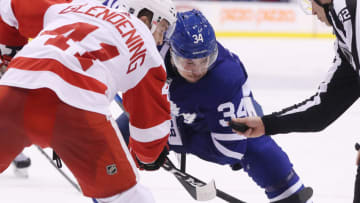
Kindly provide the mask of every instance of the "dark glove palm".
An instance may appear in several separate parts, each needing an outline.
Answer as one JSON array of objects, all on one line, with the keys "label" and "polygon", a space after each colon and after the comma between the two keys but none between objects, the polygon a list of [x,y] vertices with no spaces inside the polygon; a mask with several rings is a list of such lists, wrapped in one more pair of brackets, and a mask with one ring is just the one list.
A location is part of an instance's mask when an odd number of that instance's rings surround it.
[{"label": "dark glove palm", "polygon": [[136,160],[138,163],[139,168],[144,170],[151,171],[158,170],[164,163],[168,154],[169,154],[168,146],[165,146],[163,150],[159,156],[154,162],[150,163],[145,163],[141,162],[136,156]]}]

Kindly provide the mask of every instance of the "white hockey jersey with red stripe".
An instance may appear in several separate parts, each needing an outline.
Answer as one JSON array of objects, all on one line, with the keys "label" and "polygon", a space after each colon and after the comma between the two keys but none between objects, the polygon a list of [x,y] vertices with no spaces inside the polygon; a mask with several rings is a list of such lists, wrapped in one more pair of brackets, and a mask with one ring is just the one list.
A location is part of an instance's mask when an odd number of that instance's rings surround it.
[{"label": "white hockey jersey with red stripe", "polygon": [[143,151],[140,156],[140,160],[150,162],[161,152],[163,145],[155,150],[149,150],[145,147],[141,147],[141,143],[166,143],[169,132],[170,106],[167,99],[166,76],[163,61],[157,50],[152,36],[148,28],[141,21],[127,13],[105,7],[95,1],[77,0],[73,1],[59,0],[36,0],[32,1],[12,0],[0,0],[1,27],[0,34],[8,37],[0,37],[0,44],[6,45],[15,41],[12,37],[7,35],[16,29],[23,38],[33,38],[12,60],[7,71],[0,81],[0,85],[5,85],[30,89],[34,89],[46,87],[52,89],[62,101],[74,107],[110,116],[109,105],[118,91],[123,92],[124,105],[130,116],[130,126],[132,138],[139,145],[135,151]]}]

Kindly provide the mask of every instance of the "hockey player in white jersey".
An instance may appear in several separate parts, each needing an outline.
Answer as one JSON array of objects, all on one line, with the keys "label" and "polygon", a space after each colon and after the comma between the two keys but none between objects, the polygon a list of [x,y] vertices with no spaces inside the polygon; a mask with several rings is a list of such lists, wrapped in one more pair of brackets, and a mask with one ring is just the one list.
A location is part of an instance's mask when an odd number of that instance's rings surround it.
[{"label": "hockey player in white jersey", "polygon": [[[157,45],[159,45],[163,43],[164,34],[171,24],[174,24],[176,20],[176,10],[174,5],[171,0],[146,0],[148,1],[140,0],[127,1],[125,0],[104,0],[106,1],[101,0],[105,6],[117,9],[122,9],[130,12],[135,15],[148,26],[151,30],[153,34],[154,39]],[[28,171],[31,164],[31,159],[23,153],[20,153],[13,161],[14,168],[14,172],[17,177],[27,178],[29,176]],[[22,47],[23,41],[20,41],[18,46],[12,46],[0,47],[0,52],[4,61],[3,65],[0,70],[1,76],[5,73],[8,64],[10,60]]]},{"label": "hockey player in white jersey", "polygon": [[[0,128],[2,133],[0,137],[0,172],[4,171],[23,148],[35,144],[44,147],[52,147],[67,165],[77,179],[84,195],[97,198],[98,202],[154,202],[151,194],[138,183],[138,176],[132,156],[142,168],[156,170],[161,166],[167,151],[167,142],[170,125],[170,106],[167,99],[166,84],[166,73],[162,59],[158,52],[151,32],[141,21],[127,13],[108,8],[94,1],[40,0],[33,2],[14,0],[0,0],[1,5],[0,12],[0,44],[5,46],[23,42],[24,47],[10,62],[7,71],[0,81],[0,105],[4,108],[0,110]],[[129,152],[110,115],[109,105],[118,91],[123,92],[124,106],[131,116],[131,127],[133,131]],[[7,63],[10,59],[2,55],[2,62]],[[26,45],[28,38],[35,38]]]}]

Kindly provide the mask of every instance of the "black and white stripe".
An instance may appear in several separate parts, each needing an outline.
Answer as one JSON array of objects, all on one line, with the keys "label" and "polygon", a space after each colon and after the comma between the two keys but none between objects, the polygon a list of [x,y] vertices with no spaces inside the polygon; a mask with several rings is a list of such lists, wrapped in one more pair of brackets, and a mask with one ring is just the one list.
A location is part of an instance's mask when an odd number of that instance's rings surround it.
[{"label": "black and white stripe", "polygon": [[262,119],[265,126],[266,134],[270,135],[280,133],[320,131],[334,121],[352,105],[360,97],[359,54],[360,38],[359,34],[360,30],[360,22],[359,5],[356,0],[334,0],[329,10],[329,16],[331,17],[332,23],[337,39],[335,45],[336,55],[333,64],[324,80],[319,86],[318,90],[315,95],[302,102],[269,115],[264,116]]},{"label": "black and white stripe", "polygon": [[360,45],[360,35],[359,37],[360,27],[359,21],[360,19],[360,15],[357,11],[360,4],[357,4],[357,0],[334,0],[332,8],[330,11],[330,15],[332,19],[333,23],[334,32],[336,35],[340,45],[339,47],[343,52],[349,62],[358,73],[360,68],[359,59],[359,54],[358,50]]}]

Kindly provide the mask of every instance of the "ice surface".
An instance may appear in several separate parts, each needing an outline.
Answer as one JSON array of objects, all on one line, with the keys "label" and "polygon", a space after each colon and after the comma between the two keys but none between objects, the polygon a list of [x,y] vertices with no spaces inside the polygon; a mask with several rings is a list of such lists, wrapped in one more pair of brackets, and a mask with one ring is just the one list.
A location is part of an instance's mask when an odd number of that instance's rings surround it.
[{"label": "ice surface", "polygon": [[[333,40],[325,39],[261,39],[257,38],[243,39],[230,39],[219,39],[227,48],[238,54],[247,68],[252,88],[255,96],[267,113],[280,109],[301,101],[315,93],[318,84],[324,78],[333,58]],[[329,127],[320,133],[294,133],[286,135],[278,135],[274,137],[279,144],[288,154],[295,168],[305,185],[312,186],[314,190],[313,200],[317,203],[339,203],[352,202],[354,180],[356,169],[355,162],[356,154],[354,147],[355,141],[360,141],[358,132],[360,128],[360,111],[359,104],[355,103],[344,115]],[[73,188],[34,147],[26,148],[25,153],[32,158],[32,165],[29,171],[30,177],[26,179],[20,179],[16,178],[11,167],[0,175],[0,203],[21,203],[25,202],[38,203],[91,203],[90,199],[84,197]],[[202,161],[192,156],[188,156],[187,172],[207,182],[214,179],[218,188],[241,199],[250,203],[262,203],[267,201],[263,191],[242,171],[234,172],[227,166],[220,166]],[[157,172],[141,172],[141,183],[150,188],[158,203],[188,203],[195,202],[187,193],[172,175],[167,172],[161,170]],[[225,202],[219,199],[213,199],[210,203]],[[114,105],[113,109],[116,115],[118,111]],[[65,168],[65,172],[70,175],[69,171]],[[46,150],[50,155],[50,150]]]}]

